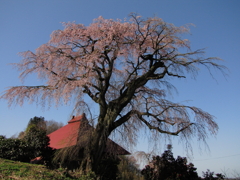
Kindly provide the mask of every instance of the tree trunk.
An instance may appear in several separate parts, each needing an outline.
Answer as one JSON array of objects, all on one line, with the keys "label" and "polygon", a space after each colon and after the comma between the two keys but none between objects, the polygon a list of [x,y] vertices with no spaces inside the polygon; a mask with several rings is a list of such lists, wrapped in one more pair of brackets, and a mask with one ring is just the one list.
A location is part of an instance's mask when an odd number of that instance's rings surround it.
[{"label": "tree trunk", "polygon": [[99,169],[99,164],[101,163],[102,159],[106,152],[106,147],[108,138],[111,132],[111,126],[113,121],[113,117],[112,115],[111,119],[109,115],[106,115],[105,118],[103,118],[99,117],[97,126],[96,127],[91,134],[90,141],[84,148],[84,156],[83,160],[81,164],[81,170],[83,170],[87,172],[92,171],[93,171],[96,173],[98,173]]}]

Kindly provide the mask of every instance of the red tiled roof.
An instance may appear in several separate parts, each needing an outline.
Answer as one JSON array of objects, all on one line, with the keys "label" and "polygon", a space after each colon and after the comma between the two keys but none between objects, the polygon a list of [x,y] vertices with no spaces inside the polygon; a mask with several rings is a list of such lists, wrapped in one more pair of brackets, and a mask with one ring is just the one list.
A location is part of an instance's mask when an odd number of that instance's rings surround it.
[{"label": "red tiled roof", "polygon": [[[81,124],[84,120],[87,120],[85,116],[85,114],[75,117],[73,117],[69,122],[68,120],[68,124],[57,130],[48,135],[48,136],[50,139],[49,146],[55,149],[59,149],[71,146],[76,145]],[[107,145],[107,151],[110,151],[114,149],[114,151],[117,151],[117,154],[120,155],[125,155],[130,154],[130,153],[113,141],[109,139],[108,138]],[[89,127],[91,127],[90,124]]]},{"label": "red tiled roof", "polygon": [[73,146],[71,145],[76,145],[77,141],[78,133],[80,127],[81,121],[81,120],[86,117],[82,115],[80,116],[75,117],[69,121],[68,120],[68,124],[57,130],[49,134],[48,136],[50,139],[49,146],[55,149],[60,149],[66,147]]}]

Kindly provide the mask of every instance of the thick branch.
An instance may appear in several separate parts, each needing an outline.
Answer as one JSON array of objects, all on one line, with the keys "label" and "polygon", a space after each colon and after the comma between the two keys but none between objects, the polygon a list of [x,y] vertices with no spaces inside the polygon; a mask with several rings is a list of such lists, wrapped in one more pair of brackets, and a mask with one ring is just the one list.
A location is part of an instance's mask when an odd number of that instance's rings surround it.
[{"label": "thick branch", "polygon": [[132,110],[130,111],[126,114],[114,122],[113,128],[115,129],[123,124],[129,120],[132,116],[133,114],[134,116],[135,112],[136,111]]},{"label": "thick branch", "polygon": [[88,97],[92,97],[90,98],[97,103],[101,103],[99,102],[99,98],[97,98],[97,96],[92,94],[92,93],[89,88],[85,85],[84,87],[83,85],[84,90],[82,91],[90,96]]}]

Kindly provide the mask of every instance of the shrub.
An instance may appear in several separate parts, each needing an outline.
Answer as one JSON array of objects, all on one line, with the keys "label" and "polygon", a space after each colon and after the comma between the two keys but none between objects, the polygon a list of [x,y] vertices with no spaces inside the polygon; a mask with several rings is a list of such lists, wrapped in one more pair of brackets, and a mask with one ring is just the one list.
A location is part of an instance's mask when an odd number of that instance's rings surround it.
[{"label": "shrub", "polygon": [[48,146],[49,142],[49,138],[46,135],[46,131],[34,128],[29,129],[29,130],[23,139],[18,139],[8,138],[8,139],[3,136],[0,136],[0,158],[3,158],[17,161],[26,162],[30,162],[30,160],[36,157],[41,156],[42,156],[45,161],[50,161],[52,153],[52,149]]},{"label": "shrub", "polygon": [[22,140],[27,144],[28,144],[29,149],[29,157],[34,158],[34,157],[43,156],[47,153],[48,153],[49,147],[48,149],[49,142],[50,140],[48,136],[46,136],[46,130],[40,129],[34,126],[31,128],[30,128]]},{"label": "shrub", "polygon": [[2,136],[0,138],[0,158],[3,158],[18,161],[27,162],[29,161],[28,154],[29,148],[25,141],[19,140],[21,139],[16,139],[10,138],[8,139]]}]

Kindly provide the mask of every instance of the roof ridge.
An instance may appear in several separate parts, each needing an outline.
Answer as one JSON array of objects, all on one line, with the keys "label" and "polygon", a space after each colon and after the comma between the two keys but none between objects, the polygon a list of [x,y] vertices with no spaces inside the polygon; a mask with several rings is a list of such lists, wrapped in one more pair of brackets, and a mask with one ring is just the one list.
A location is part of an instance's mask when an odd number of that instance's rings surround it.
[{"label": "roof ridge", "polygon": [[81,114],[83,115],[73,116],[72,115],[72,119],[68,121],[68,125],[70,123],[78,122],[86,118],[85,113]]}]

